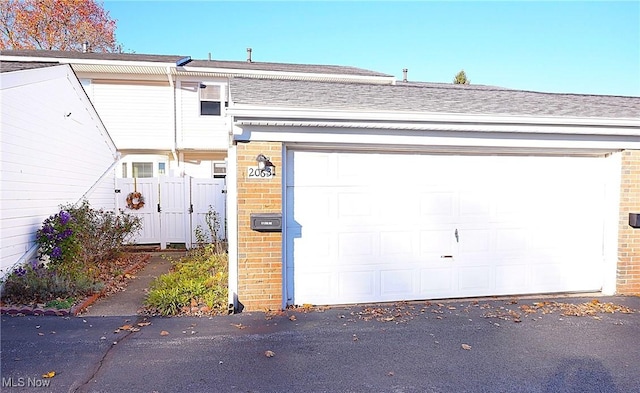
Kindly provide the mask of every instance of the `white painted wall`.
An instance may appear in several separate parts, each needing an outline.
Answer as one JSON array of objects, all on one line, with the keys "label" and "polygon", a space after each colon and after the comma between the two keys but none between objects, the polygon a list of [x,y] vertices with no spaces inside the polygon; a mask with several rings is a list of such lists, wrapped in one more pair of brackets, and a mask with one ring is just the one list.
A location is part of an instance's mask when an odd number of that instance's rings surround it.
[{"label": "white painted wall", "polygon": [[[177,92],[176,96],[178,109],[177,118],[178,127],[177,134],[177,145],[178,149],[191,149],[226,150],[228,146],[228,128],[227,119],[224,115],[225,110],[223,107],[221,116],[201,116],[200,112],[199,89],[198,91],[199,82],[191,81],[179,81],[177,84]],[[217,81],[214,83],[220,83],[223,91],[226,91],[227,82]]]},{"label": "white painted wall", "polygon": [[86,197],[93,207],[111,209],[115,208],[113,193],[115,183],[113,165],[119,160],[116,148],[78,80],[68,65],[37,69],[0,73],[0,106],[1,110],[0,151],[0,276],[21,259],[34,245],[35,233],[44,219],[56,212],[61,204],[74,203]]},{"label": "white painted wall", "polygon": [[169,150],[174,146],[173,91],[167,82],[98,81],[93,80],[90,87],[84,85],[92,95],[92,102],[113,139],[120,150],[135,149],[146,149]]}]

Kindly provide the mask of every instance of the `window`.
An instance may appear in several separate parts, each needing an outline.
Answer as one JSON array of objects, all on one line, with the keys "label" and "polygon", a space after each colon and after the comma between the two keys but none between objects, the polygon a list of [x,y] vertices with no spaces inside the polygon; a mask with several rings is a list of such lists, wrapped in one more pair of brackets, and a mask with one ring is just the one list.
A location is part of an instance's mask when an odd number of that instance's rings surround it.
[{"label": "window", "polygon": [[213,163],[213,177],[216,178],[225,178],[226,176],[226,163],[224,162],[220,163],[216,162],[217,163]]},{"label": "window", "polygon": [[166,169],[165,171],[166,164],[164,162],[160,162],[159,164],[158,162],[158,174],[161,175],[165,175]]},{"label": "window", "polygon": [[128,163],[124,162],[122,164],[122,177],[125,178],[128,176],[127,168],[127,164]]},{"label": "window", "polygon": [[219,116],[222,114],[222,102],[224,102],[224,108],[228,107],[228,103],[224,96],[224,92],[221,85],[207,85],[200,83],[200,115]]},{"label": "window", "polygon": [[132,165],[133,177],[143,178],[148,177],[153,177],[153,163],[149,162],[133,162]]}]

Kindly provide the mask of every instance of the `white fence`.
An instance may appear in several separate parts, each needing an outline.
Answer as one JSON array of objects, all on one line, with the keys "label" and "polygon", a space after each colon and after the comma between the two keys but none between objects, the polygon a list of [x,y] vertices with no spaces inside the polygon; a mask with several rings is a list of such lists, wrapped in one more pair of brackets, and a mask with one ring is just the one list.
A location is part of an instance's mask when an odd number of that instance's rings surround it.
[{"label": "white fence", "polygon": [[[129,178],[116,179],[116,208],[141,218],[143,226],[138,236],[134,240],[136,244],[159,244],[163,250],[168,243],[184,243],[188,249],[196,241],[195,232],[198,225],[207,228],[205,217],[210,208],[217,212],[220,220],[220,228],[217,235],[219,239],[226,239],[225,226],[226,214],[226,195],[224,191],[224,180],[211,178],[202,179],[186,177],[139,178],[137,179]],[[140,192],[144,199],[144,206],[136,210],[127,207],[127,196],[134,191]]]}]

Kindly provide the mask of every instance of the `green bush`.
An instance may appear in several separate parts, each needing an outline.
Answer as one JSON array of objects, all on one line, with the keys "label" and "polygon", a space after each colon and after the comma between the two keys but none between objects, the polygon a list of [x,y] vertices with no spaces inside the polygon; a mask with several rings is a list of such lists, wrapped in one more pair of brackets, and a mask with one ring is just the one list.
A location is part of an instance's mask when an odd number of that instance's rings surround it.
[{"label": "green bush", "polygon": [[[187,253],[187,255],[173,264],[172,271],[159,277],[151,283],[149,292],[145,300],[145,306],[149,312],[166,316],[176,315],[182,312],[185,307],[191,311],[191,306],[196,306],[200,313],[213,314],[226,313],[228,287],[228,259],[226,253],[217,252],[215,244],[210,244],[204,247],[195,249]],[[200,311],[206,305],[205,312]]]},{"label": "green bush", "polygon": [[7,302],[28,303],[44,303],[57,299],[66,299],[83,296],[102,289],[104,284],[100,279],[101,264],[108,263],[108,260],[118,254],[127,240],[141,228],[141,220],[137,217],[126,214],[116,215],[112,212],[91,209],[88,202],[84,200],[78,206],[70,204],[60,207],[60,211],[44,220],[42,225],[35,235],[38,246],[38,259],[16,268],[4,278],[2,293],[3,300]]}]

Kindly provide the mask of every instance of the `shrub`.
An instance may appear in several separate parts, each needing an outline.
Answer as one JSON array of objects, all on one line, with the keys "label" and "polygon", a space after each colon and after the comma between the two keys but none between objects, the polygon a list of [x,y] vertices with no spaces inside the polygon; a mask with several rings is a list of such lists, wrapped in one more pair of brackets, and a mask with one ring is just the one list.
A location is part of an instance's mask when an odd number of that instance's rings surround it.
[{"label": "shrub", "polygon": [[221,226],[220,214],[214,210],[213,206],[209,205],[207,213],[204,216],[205,227],[199,224],[195,229],[196,247],[203,247],[208,244],[212,244],[217,252],[226,251],[226,243],[224,239],[220,238],[218,234]]},{"label": "shrub", "polygon": [[25,303],[35,302],[40,303],[58,299],[82,296],[100,290],[105,284],[99,281],[100,264],[117,255],[129,237],[136,233],[141,227],[141,219],[127,214],[116,215],[112,212],[91,209],[88,202],[85,200],[77,206],[71,204],[60,207],[60,211],[44,220],[42,226],[36,233],[36,241],[39,247],[39,259],[18,267],[5,278],[2,293],[4,299]]},{"label": "shrub", "polygon": [[112,257],[121,251],[126,242],[142,228],[141,218],[129,214],[123,213],[117,215],[113,212],[101,210],[93,210],[85,199],[78,207],[68,206],[66,208],[73,217],[78,228],[77,237],[81,247],[79,252],[79,256],[85,265],[96,263]]},{"label": "shrub", "polygon": [[185,308],[190,308],[194,306],[202,307],[206,306],[207,314],[219,314],[226,313],[228,287],[228,259],[226,253],[217,252],[214,244],[209,245],[189,251],[186,256],[175,262],[171,272],[158,277],[150,286],[149,292],[145,300],[145,305],[150,312],[164,316],[177,315]]}]

